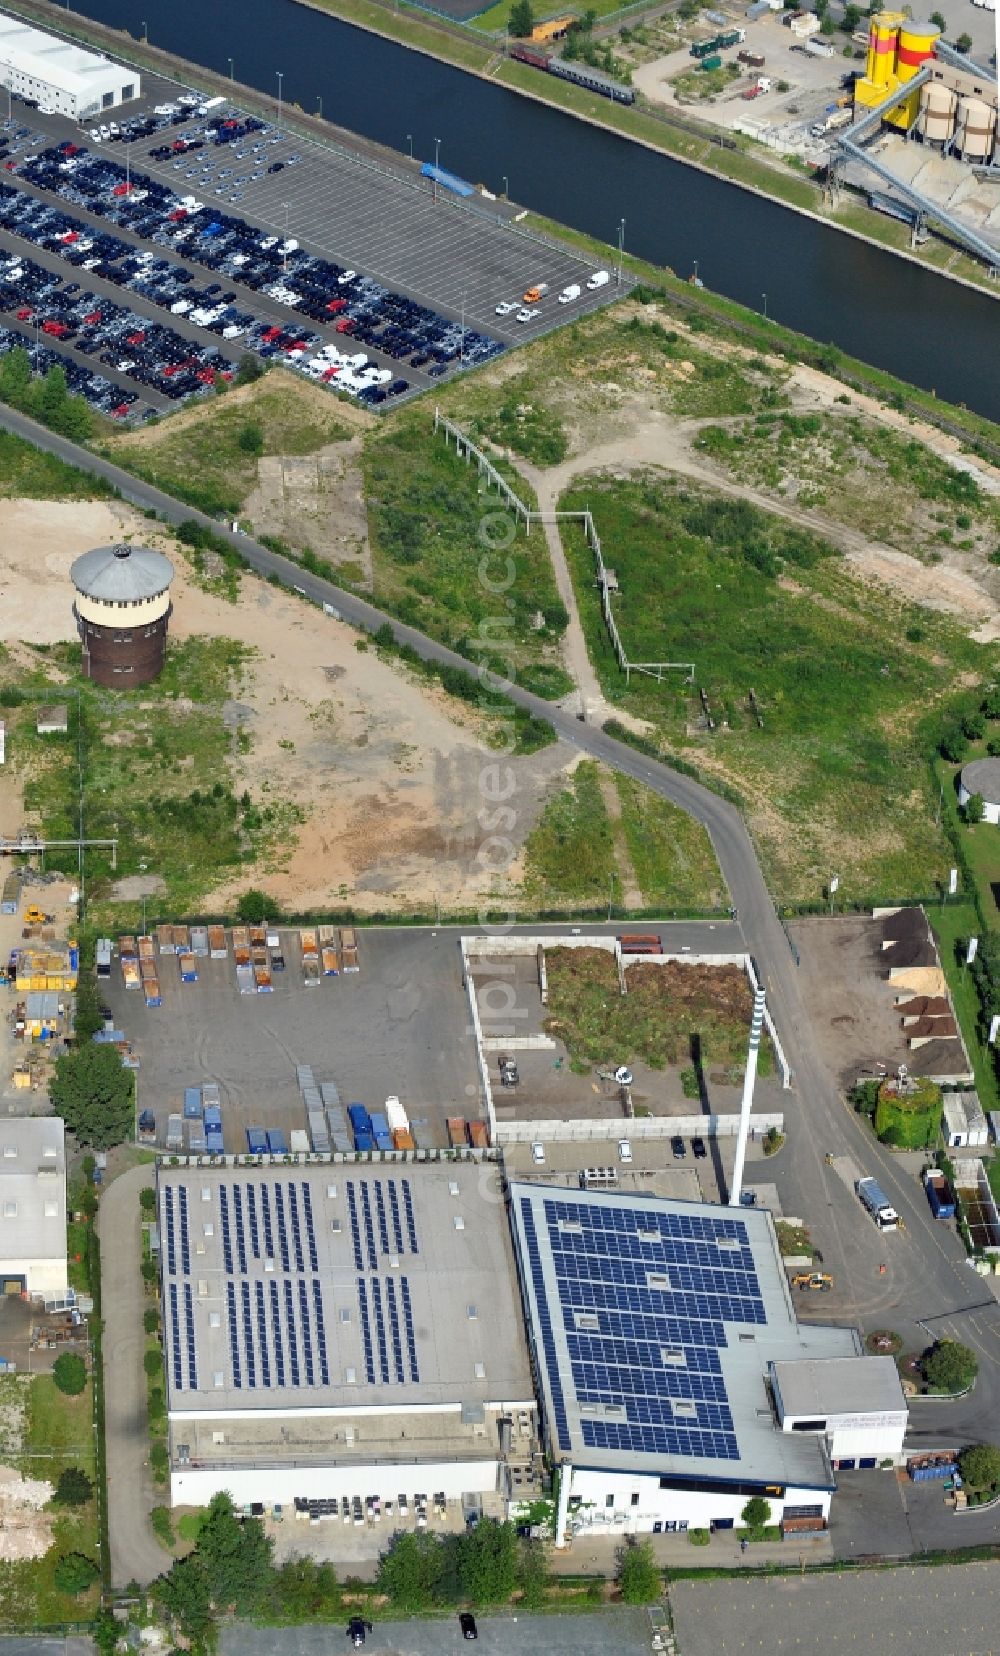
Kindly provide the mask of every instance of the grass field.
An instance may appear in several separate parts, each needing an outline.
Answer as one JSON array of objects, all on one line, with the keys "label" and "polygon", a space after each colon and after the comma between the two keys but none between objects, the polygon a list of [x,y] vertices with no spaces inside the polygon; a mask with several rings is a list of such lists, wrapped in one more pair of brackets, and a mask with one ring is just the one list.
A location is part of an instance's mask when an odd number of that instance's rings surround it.
[{"label": "grass field", "polygon": [[[568,617],[559,599],[542,531],[536,528],[527,537],[477,475],[434,430],[428,408],[408,410],[365,441],[364,466],[374,578],[374,599],[404,620],[468,655],[471,662],[480,659],[479,645],[508,654],[521,684],[551,698],[563,695],[573,686],[562,668],[559,644]],[[523,481],[497,460],[498,469],[510,476],[522,497],[528,492]]]},{"label": "grass field", "polygon": [[[624,482],[591,478],[561,499],[561,508],[576,511],[589,504],[622,589],[616,602],[618,624],[633,660],[695,660],[697,684],[689,689],[678,674],[662,683],[635,675],[627,687],[607,642],[599,612],[590,553],[580,531],[570,529],[565,540],[593,659],[609,699],[652,722],[663,744],[734,787],[744,801],[775,895],[791,902],[818,898],[831,873],[838,872],[845,899],[927,892],[949,864],[943,833],[936,827],[920,726],[962,675],[987,672],[993,653],[968,641],[944,618],[907,605],[881,589],[861,585],[822,541],[760,510],[650,473]],[[718,728],[712,737],[702,729],[697,689],[704,686]],[[753,689],[765,724],[759,729],[748,702]]]},{"label": "grass field", "polygon": [[63,500],[103,498],[113,494],[110,486],[33,447],[13,434],[0,430],[0,497]]},{"label": "grass field", "polygon": [[929,906],[927,912],[938,943],[940,957],[975,1074],[976,1087],[984,1110],[994,1110],[1000,1107],[996,1070],[990,1053],[983,1047],[980,1035],[980,1000],[971,971],[959,961],[956,948],[958,941],[976,934],[980,928],[975,910],[971,903],[949,903],[945,905]]},{"label": "grass field", "polygon": [[350,425],[336,400],[294,374],[277,371],[240,390],[208,399],[135,436],[107,439],[93,446],[116,463],[211,515],[236,516],[257,481],[257,455],[304,455],[349,436],[359,423],[356,414]]},{"label": "grass field", "polygon": [[705,909],[720,907],[728,899],[710,840],[704,828],[686,813],[627,776],[619,773],[615,778],[628,853],[646,904],[666,909],[687,907]]},{"label": "grass field", "polygon": [[[81,1507],[60,1509],[53,1527],[53,1544],[43,1557],[36,1560],[0,1564],[0,1627],[21,1633],[37,1624],[50,1625],[90,1617],[98,1604],[97,1587],[76,1598],[65,1594],[55,1586],[54,1571],[59,1556],[77,1551],[96,1561],[98,1552],[98,1528],[96,1499]],[[26,1427],[17,1464],[24,1476],[55,1482],[66,1466],[78,1467],[95,1479],[95,1452],[92,1392],[90,1382],[79,1397],[68,1397],[59,1392],[48,1374],[0,1378],[0,1407],[5,1405],[14,1388],[27,1391]]]},{"label": "grass field", "polygon": [[945,546],[989,557],[1000,541],[1000,500],[983,492],[974,479],[917,440],[853,413],[801,414],[769,411],[729,427],[709,426],[700,433],[695,445],[723,465],[733,477],[814,510],[911,554],[935,561]]}]

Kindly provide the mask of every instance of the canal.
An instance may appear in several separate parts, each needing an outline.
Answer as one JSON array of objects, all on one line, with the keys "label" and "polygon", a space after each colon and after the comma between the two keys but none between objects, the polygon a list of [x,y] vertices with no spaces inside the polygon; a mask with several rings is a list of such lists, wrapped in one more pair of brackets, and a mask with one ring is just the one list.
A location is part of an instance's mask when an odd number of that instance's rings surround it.
[{"label": "canal", "polygon": [[151,43],[226,75],[232,57],[236,79],[276,97],[280,72],[283,100],[324,114],[339,125],[405,153],[411,136],[415,155],[427,158],[439,140],[442,166],[499,191],[507,177],[511,198],[551,218],[615,244],[623,218],[626,250],[687,276],[696,265],[706,285],[822,342],[827,342],[918,385],[1000,421],[1000,313],[994,300],[672,159],[289,0],[74,0],[74,10],[139,37],[145,18]]}]

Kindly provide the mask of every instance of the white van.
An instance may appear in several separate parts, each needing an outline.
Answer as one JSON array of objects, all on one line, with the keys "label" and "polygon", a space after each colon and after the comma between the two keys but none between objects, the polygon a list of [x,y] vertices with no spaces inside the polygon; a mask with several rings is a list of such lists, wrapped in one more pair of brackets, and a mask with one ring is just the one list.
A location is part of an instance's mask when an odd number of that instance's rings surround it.
[{"label": "white van", "polygon": [[560,294],[558,300],[559,304],[568,304],[580,297],[581,292],[581,288],[579,284],[569,284]]},{"label": "white van", "polygon": [[589,291],[594,291],[602,288],[610,282],[610,273],[606,270],[602,269],[595,272],[588,280],[586,285]]}]

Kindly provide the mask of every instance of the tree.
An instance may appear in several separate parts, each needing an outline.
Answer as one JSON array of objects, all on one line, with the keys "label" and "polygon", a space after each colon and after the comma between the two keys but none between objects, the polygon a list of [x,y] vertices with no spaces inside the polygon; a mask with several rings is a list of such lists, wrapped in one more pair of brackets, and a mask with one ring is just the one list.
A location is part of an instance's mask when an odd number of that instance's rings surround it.
[{"label": "tree", "polygon": [[972,741],[980,740],[985,733],[986,720],[984,714],[978,710],[964,714],[960,722],[963,734]]},{"label": "tree", "polygon": [[237,915],[242,924],[259,924],[264,922],[270,913],[274,913],[274,905],[264,892],[252,887],[240,897],[237,903]]},{"label": "tree", "polygon": [[258,420],[248,420],[240,427],[237,439],[238,445],[242,452],[248,455],[256,457],[263,455],[265,444],[265,436],[263,427]]},{"label": "tree", "polygon": [[978,1359],[972,1350],[952,1340],[941,1340],[935,1344],[923,1361],[923,1377],[933,1389],[948,1392],[955,1392],[967,1389],[973,1382],[978,1372]]},{"label": "tree", "polygon": [[971,36],[964,31],[957,39],[954,44],[957,51],[962,54],[968,54],[973,44]]},{"label": "tree", "polygon": [[626,1604],[639,1605],[654,1602],[662,1592],[662,1576],[648,1541],[641,1542],[631,1541],[622,1548],[618,1555],[616,1579],[622,1599]]},{"label": "tree", "polygon": [[1000,1448],[992,1444],[969,1445],[962,1450],[958,1458],[960,1472],[964,1483],[975,1491],[989,1491],[1000,1485]]},{"label": "tree", "polygon": [[968,741],[959,725],[953,725],[944,731],[939,740],[939,750],[944,758],[950,762],[957,763],[964,759],[968,750]]},{"label": "tree", "polygon": [[26,348],[19,346],[3,358],[0,368],[0,396],[4,401],[17,405],[22,404],[26,397],[31,383],[31,366]]},{"label": "tree", "polygon": [[160,1315],[158,1309],[152,1306],[147,1306],[143,1313],[143,1325],[145,1333],[149,1335],[156,1334],[160,1326]]},{"label": "tree", "polygon": [[67,1396],[75,1396],[82,1393],[87,1383],[87,1370],[83,1357],[75,1353],[62,1353],[56,1360],[53,1366],[52,1375],[56,1387]]},{"label": "tree", "polygon": [[930,22],[936,26],[943,34],[947,27],[946,20],[940,12],[936,11],[930,14]]},{"label": "tree", "polygon": [[820,29],[821,34],[825,36],[829,36],[834,34],[836,27],[832,18],[828,15],[824,15],[821,22]]},{"label": "tree", "polygon": [[456,1555],[458,1585],[461,1596],[476,1604],[502,1603],[510,1597],[518,1583],[518,1569],[519,1559],[516,1530],[511,1522],[482,1518],[470,1531],[458,1537]]},{"label": "tree", "polygon": [[239,1614],[247,1614],[255,1608],[267,1590],[272,1571],[271,1557],[273,1545],[266,1535],[259,1519],[240,1520],[236,1517],[232,1501],[227,1494],[221,1493],[213,1497],[203,1520],[196,1549],[196,1555],[204,1568],[212,1601],[219,1606],[233,1606]]},{"label": "tree", "polygon": [[145,1186],[140,1190],[139,1201],[141,1214],[149,1219],[155,1215],[157,1206],[156,1192],[151,1186]]},{"label": "tree", "polygon": [[509,16],[509,31],[511,35],[522,38],[530,37],[534,27],[534,15],[530,0],[514,0]]},{"label": "tree", "polygon": [[986,718],[992,720],[1000,719],[1000,689],[994,689],[986,694],[981,704],[981,711]]},{"label": "tree", "polygon": [[153,1584],[152,1592],[189,1641],[199,1641],[211,1626],[211,1596],[204,1568],[201,1564],[196,1551],[174,1563],[169,1572]]},{"label": "tree", "polygon": [[393,1536],[387,1551],[381,1554],[377,1578],[378,1590],[388,1596],[396,1608],[409,1612],[428,1609],[440,1600],[441,1584],[445,1561],[443,1544],[436,1535],[423,1531],[414,1533],[399,1532]]},{"label": "tree", "polygon": [[73,1024],[75,1035],[79,1042],[87,1041],[98,1031],[103,1028],[104,1021],[101,1011],[96,979],[91,966],[80,969],[76,994]]},{"label": "tree", "polygon": [[240,359],[234,381],[235,385],[239,386],[253,383],[262,377],[266,370],[264,366],[256,356],[249,352],[243,354]]},{"label": "tree", "polygon": [[134,1112],[134,1085],[132,1072],[124,1067],[116,1049],[112,1045],[87,1044],[57,1058],[50,1094],[54,1109],[81,1143],[105,1150],[131,1137]]},{"label": "tree", "polygon": [[850,3],[845,6],[840,26],[845,33],[852,33],[858,28],[863,15],[861,7],[855,4]]},{"label": "tree", "polygon": [[75,1596],[84,1592],[98,1579],[99,1569],[96,1563],[88,1557],[76,1551],[60,1556],[56,1562],[53,1577],[54,1583],[58,1590],[64,1593]]},{"label": "tree", "polygon": [[292,1557],[275,1571],[269,1594],[269,1606],[276,1620],[287,1622],[330,1621],[341,1611],[342,1594],[333,1565],[302,1557]]},{"label": "tree", "polygon": [[772,1510],[769,1502],[763,1497],[758,1495],[750,1498],[741,1511],[741,1520],[743,1524],[751,1533],[761,1534],[770,1521]]},{"label": "tree", "polygon": [[150,1348],[144,1354],[143,1365],[146,1375],[151,1378],[155,1378],[161,1374],[163,1366],[162,1354],[159,1349]]},{"label": "tree", "polygon": [[52,1500],[53,1504],[61,1506],[83,1506],[93,1497],[94,1485],[88,1474],[79,1467],[69,1466],[61,1471]]},{"label": "tree", "polygon": [[968,824],[973,825],[983,822],[985,811],[985,802],[982,794],[974,793],[967,799],[965,807],[965,819]]}]

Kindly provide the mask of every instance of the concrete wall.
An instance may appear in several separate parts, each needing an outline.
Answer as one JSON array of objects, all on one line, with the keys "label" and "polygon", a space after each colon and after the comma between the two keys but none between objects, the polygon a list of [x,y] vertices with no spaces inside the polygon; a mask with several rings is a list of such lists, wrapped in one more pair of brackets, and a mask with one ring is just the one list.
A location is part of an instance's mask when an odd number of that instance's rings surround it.
[{"label": "concrete wall", "polygon": [[[600,1141],[605,1143],[627,1137],[630,1141],[665,1140],[677,1134],[683,1137],[702,1136],[735,1137],[739,1127],[739,1115],[702,1115],[670,1116],[657,1117],[596,1119],[507,1121],[493,1125],[492,1140],[493,1145],[540,1142],[547,1143]],[[772,1125],[780,1133],[784,1133],[784,1116],[781,1112],[756,1115],[752,1118],[752,1128],[761,1138]]]},{"label": "concrete wall", "polygon": [[[679,1489],[660,1489],[658,1477],[602,1472],[573,1468],[570,1500],[582,1496],[583,1509],[569,1514],[569,1532],[583,1535],[603,1533],[651,1533],[655,1524],[672,1524],[690,1528],[710,1528],[713,1522],[732,1520],[737,1527],[748,1496]],[[779,1523],[785,1506],[820,1506],[824,1517],[829,1516],[831,1491],[788,1488],[784,1498],[768,1496],[772,1512],[771,1523]],[[607,1506],[608,1497],[613,1496],[613,1506]],[[638,1505],[633,1505],[633,1496],[638,1495]]]},{"label": "concrete wall", "polygon": [[[229,1468],[225,1466],[171,1467],[171,1505],[207,1505],[214,1493],[227,1490],[237,1505],[257,1501],[291,1507],[296,1498],[379,1497],[380,1501],[395,1500],[404,1493],[412,1506],[416,1493],[430,1498],[442,1490],[448,1499],[459,1501],[464,1493],[494,1494],[498,1486],[498,1461],[491,1459],[440,1463],[398,1464],[299,1465]],[[393,1528],[391,1522],[386,1527],[387,1537]],[[220,1455],[225,1453],[224,1445],[219,1446]]]}]

